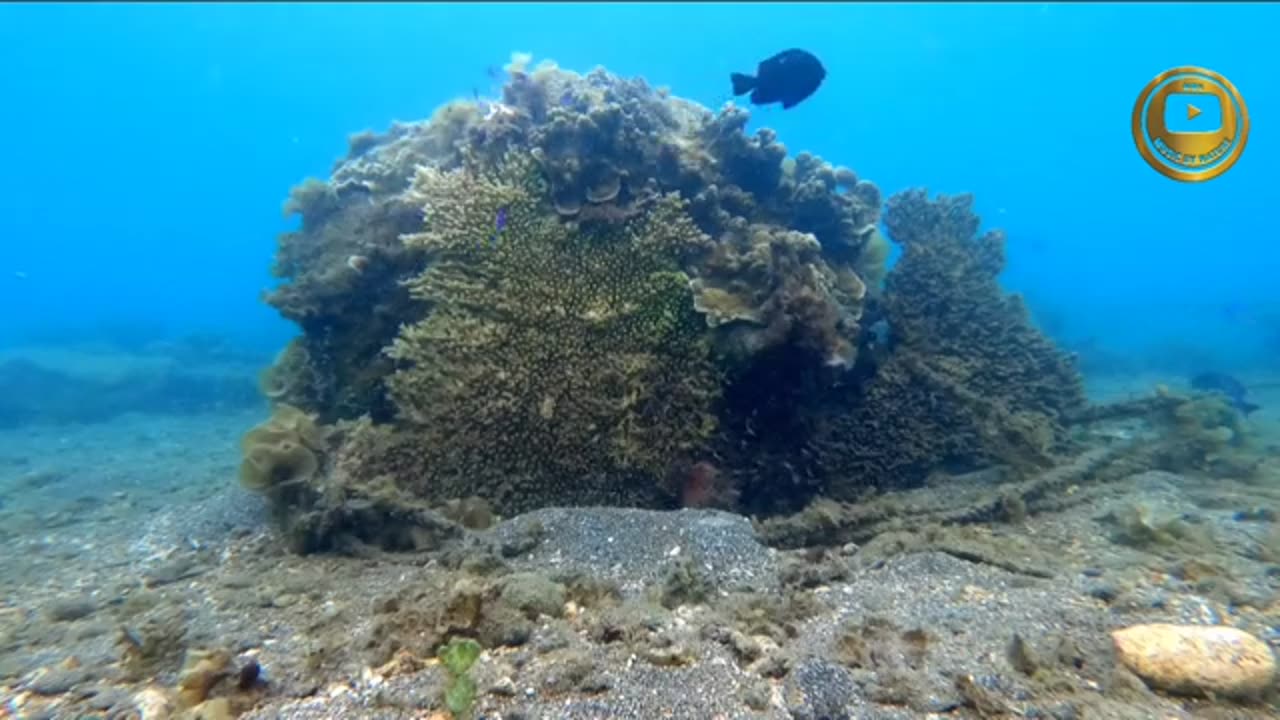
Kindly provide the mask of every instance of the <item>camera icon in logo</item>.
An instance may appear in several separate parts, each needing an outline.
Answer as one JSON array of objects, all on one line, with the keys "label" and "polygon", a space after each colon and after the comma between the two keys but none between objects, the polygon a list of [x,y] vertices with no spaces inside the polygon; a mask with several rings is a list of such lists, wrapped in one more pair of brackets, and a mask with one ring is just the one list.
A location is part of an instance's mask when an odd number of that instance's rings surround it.
[{"label": "camera icon in logo", "polygon": [[1207,69],[1189,66],[1171,69],[1159,75],[1143,90],[1134,106],[1132,116],[1132,133],[1140,154],[1154,169],[1170,178],[1187,182],[1201,182],[1220,176],[1233,166],[1243,152],[1249,132],[1249,120],[1246,106],[1238,91],[1225,77]]}]

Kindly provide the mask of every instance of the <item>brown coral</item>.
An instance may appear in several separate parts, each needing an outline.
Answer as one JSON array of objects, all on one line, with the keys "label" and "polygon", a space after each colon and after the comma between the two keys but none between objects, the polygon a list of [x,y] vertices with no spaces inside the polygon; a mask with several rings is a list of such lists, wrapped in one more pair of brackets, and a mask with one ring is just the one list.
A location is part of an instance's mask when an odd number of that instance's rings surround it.
[{"label": "brown coral", "polygon": [[886,222],[891,237],[903,248],[903,256],[887,276],[883,304],[894,347],[865,384],[850,389],[852,410],[830,416],[822,445],[836,493],[851,496],[867,485],[896,486],[918,483],[930,469],[995,461],[1023,468],[1046,465],[1067,439],[1061,418],[1085,405],[1082,383],[1070,357],[1060,351],[1032,325],[1019,298],[1002,293],[996,279],[1003,266],[1003,235],[993,232],[978,235],[979,222],[969,196],[930,198],[920,189],[897,194],[889,201]]},{"label": "brown coral", "polygon": [[[867,284],[874,293],[883,261],[870,243],[880,200],[874,186],[805,153],[786,163],[786,151],[767,130],[748,138],[745,112],[731,106],[717,115],[696,104],[656,91],[641,79],[622,79],[599,69],[583,75],[520,58],[511,64],[501,103],[462,101],[446,104],[426,122],[396,123],[386,134],[361,133],[351,137],[349,154],[336,164],[329,182],[309,181],[293,193],[287,209],[303,216],[301,229],[282,235],[274,272],[286,282],[267,295],[267,301],[302,327],[314,385],[294,393],[326,421],[369,413],[386,420],[390,409],[382,380],[390,372],[381,353],[404,323],[415,323],[426,309],[409,298],[402,283],[421,272],[425,261],[415,246],[400,243],[399,236],[418,230],[422,209],[408,197],[416,166],[448,170],[467,164],[493,165],[513,149],[534,154],[550,186],[556,212],[583,225],[613,224],[637,217],[657,196],[674,191],[691,201],[689,212],[702,230],[733,248],[748,225],[752,234],[811,233],[821,245],[822,256],[786,264],[798,273],[787,278],[783,267],[770,275],[772,302],[766,311],[754,297],[752,309],[769,313],[766,325],[806,338],[827,338],[830,352],[818,357],[849,359],[858,311],[857,290],[829,303],[835,287]],[[777,290],[786,285],[795,313]],[[362,258],[358,272],[348,262],[353,256]],[[832,319],[845,324],[833,334]]]},{"label": "brown coral", "polygon": [[829,265],[821,259],[821,247],[814,236],[800,232],[736,223],[735,229],[725,233],[701,266],[702,275],[692,281],[695,303],[710,327],[720,329],[721,349],[737,362],[787,342],[811,351],[823,365],[847,367],[853,365],[865,286],[853,271]]},{"label": "brown coral", "polygon": [[[486,486],[502,510],[650,495],[673,461],[695,449],[714,426],[716,383],[701,322],[694,308],[681,262],[706,242],[673,195],[657,198],[634,219],[615,224],[576,227],[557,218],[540,171],[527,157],[511,156],[497,172],[477,168],[446,173],[423,167],[414,186],[425,207],[427,231],[405,237],[432,259],[429,268],[411,283],[411,292],[433,309],[424,321],[406,328],[388,351],[401,367],[388,381],[403,418],[413,425],[427,456],[417,490],[446,495]],[[494,219],[502,211],[506,226],[495,236]]]},{"label": "brown coral", "polygon": [[312,478],[320,467],[318,455],[323,449],[323,437],[319,429],[308,415],[297,408],[283,404],[277,406],[268,420],[247,432],[241,442],[243,458],[240,470],[240,481],[246,488],[265,493],[276,492],[285,486],[304,484]]},{"label": "brown coral", "polygon": [[1083,401],[1071,364],[1031,327],[1019,300],[1001,293],[996,278],[1004,259],[999,235],[980,235],[968,201],[905,193],[890,200],[886,228],[904,256],[886,277],[889,243],[878,229],[882,200],[875,184],[803,152],[792,159],[771,130],[746,133],[747,113],[731,104],[718,113],[600,69],[582,75],[522,58],[512,64],[500,101],[451,102],[426,122],[397,124],[387,134],[358,134],[327,182],[309,182],[296,192],[289,208],[302,216],[301,228],[281,237],[275,271],[285,282],[267,298],[303,332],[265,377],[268,394],[314,413],[339,427],[307,493],[294,495],[285,513],[298,547],[330,547],[344,536],[394,547],[419,547],[434,537],[426,503],[481,493],[502,513],[552,503],[616,503],[670,506],[707,493],[688,493],[689,469],[714,457],[718,500],[763,512],[798,507],[823,490],[850,496],[867,485],[908,485],[947,463],[1038,465],[1064,445],[1060,415]]}]

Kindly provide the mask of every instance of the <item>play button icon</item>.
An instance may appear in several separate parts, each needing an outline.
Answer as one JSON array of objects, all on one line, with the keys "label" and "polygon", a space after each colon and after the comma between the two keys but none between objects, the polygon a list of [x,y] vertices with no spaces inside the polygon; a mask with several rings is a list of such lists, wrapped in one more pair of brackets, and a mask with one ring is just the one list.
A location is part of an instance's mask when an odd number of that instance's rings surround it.
[{"label": "play button icon", "polygon": [[1222,123],[1221,102],[1215,96],[1202,93],[1172,93],[1165,100],[1164,116],[1167,129],[1171,132],[1180,133],[1211,133],[1220,130]]},{"label": "play button icon", "polygon": [[1244,149],[1249,132],[1249,117],[1243,99],[1236,88],[1222,75],[1198,66],[1181,66],[1159,73],[1145,86],[1134,104],[1131,116],[1133,137],[1139,154],[1156,171],[1171,179],[1187,182],[1203,182],[1220,176],[1235,164]]}]

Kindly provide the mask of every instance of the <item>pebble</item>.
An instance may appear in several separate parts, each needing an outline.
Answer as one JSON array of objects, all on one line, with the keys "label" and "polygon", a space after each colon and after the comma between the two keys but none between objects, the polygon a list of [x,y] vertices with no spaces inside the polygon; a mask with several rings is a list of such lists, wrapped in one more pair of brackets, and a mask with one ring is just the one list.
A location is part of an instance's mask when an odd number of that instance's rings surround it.
[{"label": "pebble", "polygon": [[105,711],[117,708],[128,708],[132,701],[132,694],[123,689],[106,687],[97,689],[87,703],[90,708],[97,710]]},{"label": "pebble", "polygon": [[55,622],[63,622],[77,620],[88,616],[96,611],[98,605],[88,596],[59,599],[52,602],[45,609],[47,616]]},{"label": "pebble", "polygon": [[175,710],[175,705],[172,698],[162,689],[155,687],[148,687],[136,694],[133,699],[134,707],[141,720],[168,720],[173,714]]},{"label": "pebble", "polygon": [[1113,585],[1109,583],[1090,584],[1086,589],[1088,595],[1104,602],[1111,603],[1120,595],[1120,591]]},{"label": "pebble", "polygon": [[29,686],[32,691],[41,695],[58,695],[70,691],[74,686],[88,680],[88,673],[83,668],[67,668],[57,667],[52,668],[33,679]]},{"label": "pebble", "polygon": [[187,556],[168,561],[147,571],[144,575],[144,582],[147,587],[156,587],[173,583],[196,576],[204,572],[206,568],[199,567],[193,557]]},{"label": "pebble", "polygon": [[1114,631],[1112,635],[1118,658],[1125,666],[1153,687],[1177,694],[1254,697],[1271,684],[1277,668],[1275,658],[1268,645],[1252,635],[1232,627],[1159,624],[1133,626]]}]

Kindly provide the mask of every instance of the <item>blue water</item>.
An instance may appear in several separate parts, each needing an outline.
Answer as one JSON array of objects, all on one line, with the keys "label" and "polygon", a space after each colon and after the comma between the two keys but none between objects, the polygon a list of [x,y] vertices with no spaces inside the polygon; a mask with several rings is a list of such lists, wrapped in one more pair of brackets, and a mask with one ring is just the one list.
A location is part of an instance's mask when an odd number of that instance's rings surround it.
[{"label": "blue water", "polygon": [[[1170,346],[1243,365],[1268,361],[1262,338],[1267,313],[1280,314],[1274,171],[1280,164],[1280,61],[1271,38],[1280,21],[1280,5],[888,5],[681,5],[658,5],[0,5],[0,131],[5,149],[0,184],[0,343],[19,343],[33,336],[115,331],[143,336],[213,330],[276,349],[294,330],[257,299],[268,285],[275,235],[289,226],[279,209],[291,186],[309,174],[324,177],[351,132],[424,117],[448,99],[491,90],[485,67],[502,65],[516,49],[583,72],[599,64],[717,108],[729,97],[728,76],[786,47],[801,46],[821,56],[830,74],[818,94],[791,111],[755,111],[753,125],[774,127],[787,145],[851,167],[888,193],[921,184],[936,192],[974,191],[985,223],[1010,231],[1007,287],[1024,292],[1033,310],[1065,342],[1091,341],[1129,354],[1167,353]],[[1242,160],[1222,178],[1185,185],[1158,175],[1141,160],[1129,133],[1130,110],[1142,87],[1158,73],[1178,65],[1202,65],[1225,75],[1241,90],[1252,118],[1252,134]]]}]

